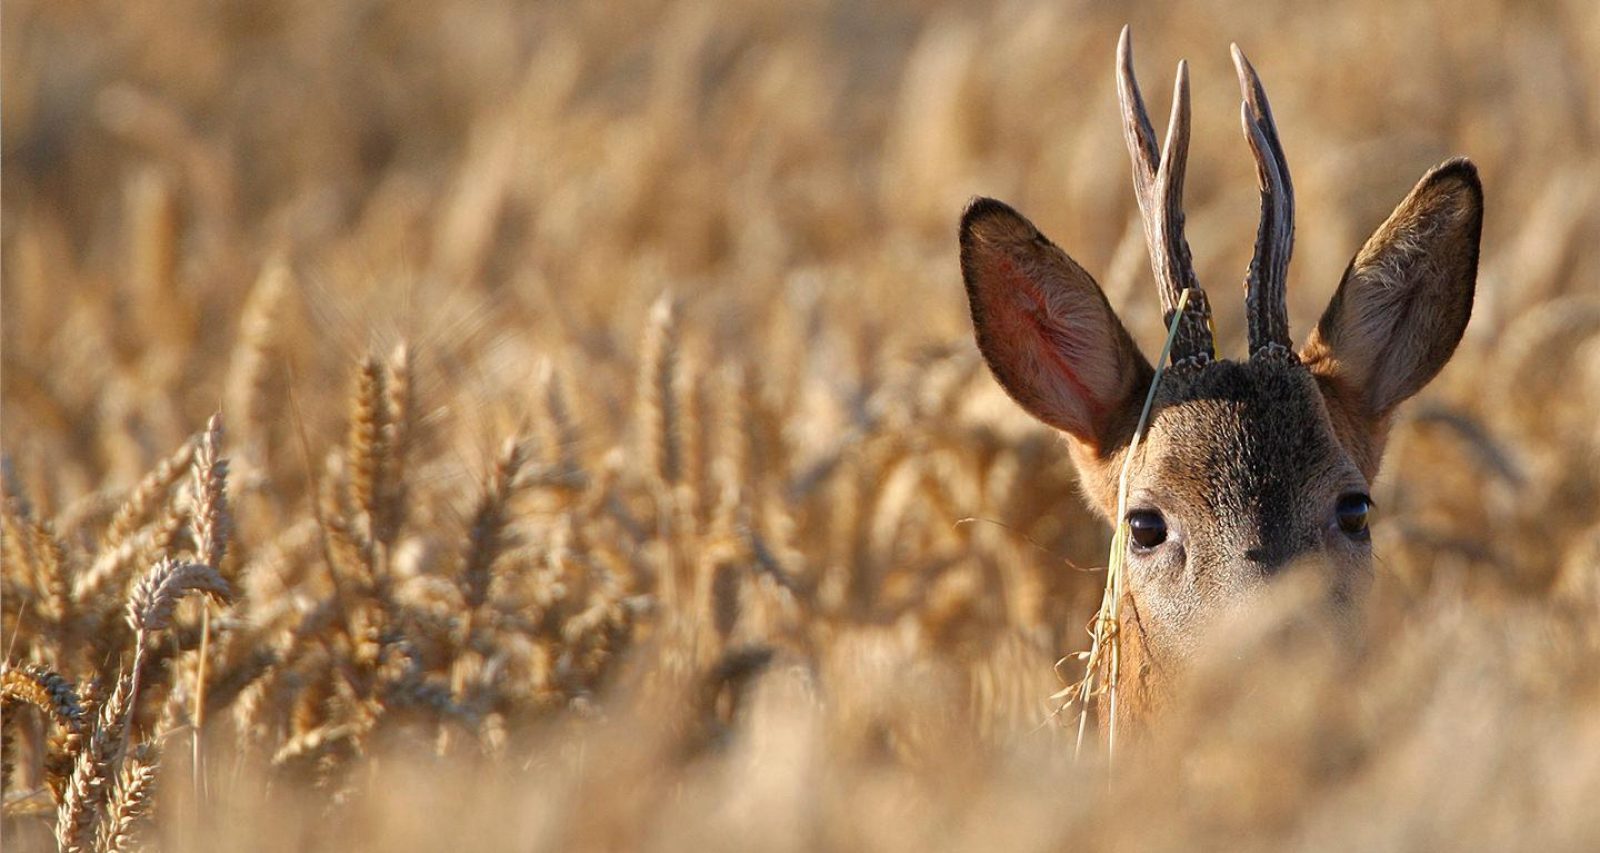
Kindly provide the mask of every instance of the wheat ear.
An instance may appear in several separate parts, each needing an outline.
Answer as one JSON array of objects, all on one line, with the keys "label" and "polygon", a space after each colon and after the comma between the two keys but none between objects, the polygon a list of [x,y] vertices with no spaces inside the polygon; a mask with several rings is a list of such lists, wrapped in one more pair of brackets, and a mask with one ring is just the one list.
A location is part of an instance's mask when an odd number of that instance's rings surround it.
[{"label": "wheat ear", "polygon": [[504,548],[504,530],[509,521],[509,505],[518,485],[518,476],[526,463],[528,454],[526,443],[517,439],[507,439],[493,472],[487,488],[476,509],[469,535],[460,581],[464,601],[469,611],[475,611],[487,601],[493,563]]}]

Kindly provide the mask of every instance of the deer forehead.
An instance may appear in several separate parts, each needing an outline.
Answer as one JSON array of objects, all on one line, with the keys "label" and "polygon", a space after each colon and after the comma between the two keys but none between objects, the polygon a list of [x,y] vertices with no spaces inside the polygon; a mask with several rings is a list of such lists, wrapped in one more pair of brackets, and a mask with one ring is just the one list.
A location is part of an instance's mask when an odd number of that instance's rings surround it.
[{"label": "deer forehead", "polygon": [[1318,386],[1308,371],[1290,360],[1254,359],[1248,362],[1217,362],[1197,370],[1177,372],[1163,390],[1151,422],[1148,448],[1137,462],[1130,484],[1133,492],[1192,523],[1209,522],[1217,529],[1253,533],[1252,540],[1287,534],[1319,522],[1340,489],[1361,489],[1365,482],[1337,436]]}]

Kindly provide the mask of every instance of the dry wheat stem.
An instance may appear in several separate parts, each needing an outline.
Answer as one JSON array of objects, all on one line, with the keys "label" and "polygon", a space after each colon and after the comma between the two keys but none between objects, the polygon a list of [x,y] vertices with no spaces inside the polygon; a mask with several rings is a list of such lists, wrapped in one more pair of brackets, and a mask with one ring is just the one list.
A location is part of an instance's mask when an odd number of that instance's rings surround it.
[{"label": "dry wheat stem", "polygon": [[1132,466],[1146,428],[1157,390],[1168,361],[1183,312],[1193,288],[1185,288],[1180,295],[1139,418],[1120,471],[1114,533],[1110,547],[1105,591],[1094,621],[1093,639],[1079,696],[1080,715],[1074,755],[1080,755],[1086,731],[1089,701],[1095,690],[1095,675],[1102,664],[1102,655],[1109,651],[1108,674],[1106,687],[1109,691],[1107,738],[1108,763],[1114,760],[1117,716],[1117,692],[1120,663],[1120,600],[1124,590],[1124,566],[1129,528],[1127,521],[1127,488]]},{"label": "dry wheat stem", "polygon": [[97,851],[108,853],[130,849],[140,823],[149,815],[156,786],[157,765],[153,748],[142,745],[131,752],[122,765],[108,794],[105,815],[100,825],[97,837]]},{"label": "dry wheat stem", "polygon": [[382,470],[387,454],[386,440],[389,430],[385,399],[387,395],[387,373],[377,357],[369,355],[360,363],[357,390],[353,398],[348,441],[350,501],[362,524],[361,534],[370,544],[376,526],[378,497],[385,474]]},{"label": "dry wheat stem", "polygon": [[56,748],[67,748],[78,740],[84,714],[80,701],[70,682],[58,674],[36,664],[24,663],[13,667],[8,665],[0,674],[0,725],[3,729],[3,767],[0,771],[0,781],[9,786],[12,768],[13,728],[17,706],[21,704],[33,705],[41,710],[56,728],[51,737],[52,751],[45,761],[48,784],[54,789],[61,785],[60,770],[54,760],[57,755]]},{"label": "dry wheat stem", "polygon": [[493,568],[505,545],[505,530],[509,522],[510,503],[521,485],[520,477],[528,456],[527,443],[518,437],[506,441],[493,470],[487,487],[477,506],[471,523],[460,575],[461,592],[467,612],[467,637],[471,636],[478,614],[488,599],[493,577]]},{"label": "dry wheat stem", "polygon": [[220,573],[227,549],[229,524],[227,494],[228,460],[219,456],[222,433],[222,421],[220,412],[211,416],[195,453],[192,471],[195,507],[193,514],[193,524],[199,561]]},{"label": "dry wheat stem", "polygon": [[641,449],[646,471],[657,480],[659,489],[666,493],[682,476],[682,437],[679,423],[681,415],[677,391],[679,349],[677,312],[671,293],[664,293],[652,304],[641,349],[638,380],[638,403]]},{"label": "dry wheat stem", "polygon": [[[220,576],[221,566],[226,554],[230,518],[226,491],[229,462],[219,456],[222,431],[221,414],[217,413],[210,418],[194,457],[193,475],[196,504],[194,527],[199,558]],[[201,600],[201,635],[196,664],[196,687],[194,692],[193,727],[191,732],[192,772],[198,802],[204,802],[201,782],[205,777],[201,741],[204,724],[204,706],[211,641],[211,610],[209,600]]]},{"label": "dry wheat stem", "polygon": [[287,259],[275,254],[267,260],[247,298],[240,317],[238,337],[232,353],[224,386],[231,422],[242,441],[235,442],[248,466],[263,465],[266,448],[265,430],[270,420],[265,408],[270,372],[269,358],[275,345],[282,304],[293,281]]},{"label": "dry wheat stem", "polygon": [[76,758],[57,811],[56,837],[62,850],[67,851],[80,849],[84,839],[91,836],[102,814],[104,801],[118,765],[118,756],[125,747],[124,734],[132,725],[133,678],[129,675],[117,678],[112,694],[101,703],[94,716],[94,724]]}]

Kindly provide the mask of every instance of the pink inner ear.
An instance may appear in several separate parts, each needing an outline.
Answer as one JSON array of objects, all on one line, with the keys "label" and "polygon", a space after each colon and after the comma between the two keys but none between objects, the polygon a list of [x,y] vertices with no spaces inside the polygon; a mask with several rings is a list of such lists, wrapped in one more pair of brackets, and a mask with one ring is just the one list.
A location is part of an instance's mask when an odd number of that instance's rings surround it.
[{"label": "pink inner ear", "polygon": [[1049,294],[1008,256],[993,257],[983,278],[992,283],[983,290],[991,346],[1020,386],[1011,388],[1014,394],[1033,398],[1019,401],[1039,408],[1035,413],[1060,428],[1084,436],[1105,416],[1106,404],[1102,394],[1094,392],[1095,379],[1112,380],[1114,376],[1096,376],[1094,371],[1111,367],[1087,349],[1082,339],[1083,325],[1091,324],[1095,306],[1069,303],[1076,301],[1068,292]]}]

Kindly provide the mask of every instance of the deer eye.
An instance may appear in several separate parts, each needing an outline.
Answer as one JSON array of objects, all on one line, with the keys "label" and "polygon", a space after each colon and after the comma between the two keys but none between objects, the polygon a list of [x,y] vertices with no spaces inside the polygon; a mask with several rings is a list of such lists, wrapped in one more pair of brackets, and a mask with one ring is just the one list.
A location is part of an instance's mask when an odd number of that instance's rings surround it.
[{"label": "deer eye", "polygon": [[1159,512],[1152,510],[1133,510],[1127,516],[1132,541],[1141,549],[1152,549],[1163,543],[1167,537],[1167,528],[1165,520]]},{"label": "deer eye", "polygon": [[1369,496],[1357,493],[1341,496],[1336,505],[1336,516],[1341,531],[1354,538],[1365,538],[1368,534],[1368,516],[1374,505]]}]

